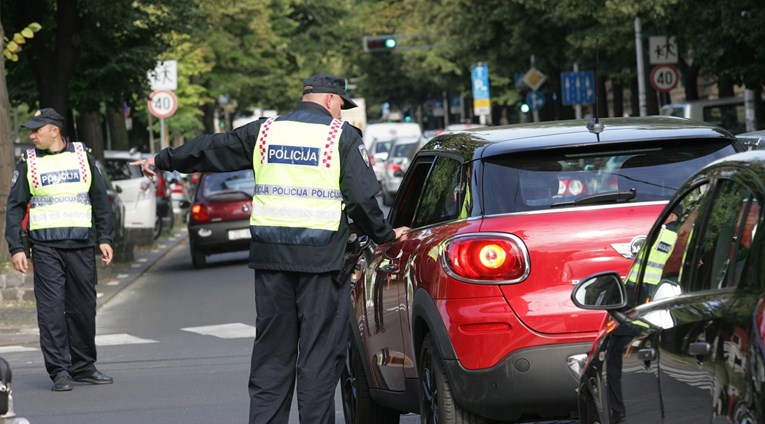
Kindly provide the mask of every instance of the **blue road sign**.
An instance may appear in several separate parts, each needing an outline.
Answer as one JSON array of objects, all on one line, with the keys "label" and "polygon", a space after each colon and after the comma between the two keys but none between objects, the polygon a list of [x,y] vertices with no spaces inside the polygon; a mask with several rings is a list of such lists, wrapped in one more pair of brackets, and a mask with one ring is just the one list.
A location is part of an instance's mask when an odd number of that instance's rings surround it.
[{"label": "blue road sign", "polygon": [[485,63],[478,63],[473,66],[471,71],[472,77],[473,99],[476,100],[485,100],[490,98],[489,92],[488,65]]},{"label": "blue road sign", "polygon": [[532,91],[534,92],[529,92],[527,96],[526,101],[529,106],[531,110],[538,110],[542,109],[545,103],[545,97],[543,93],[536,91]]},{"label": "blue road sign", "polygon": [[583,72],[565,72],[561,74],[562,88],[562,103],[565,105],[590,104],[594,103],[595,84],[594,73],[589,71]]}]

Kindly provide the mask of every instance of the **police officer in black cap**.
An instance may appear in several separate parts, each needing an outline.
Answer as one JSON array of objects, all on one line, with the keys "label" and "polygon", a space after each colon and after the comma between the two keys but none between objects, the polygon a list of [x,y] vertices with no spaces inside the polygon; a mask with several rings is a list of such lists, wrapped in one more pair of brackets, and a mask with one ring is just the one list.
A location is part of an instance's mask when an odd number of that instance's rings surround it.
[{"label": "police officer in black cap", "polygon": [[385,220],[375,197],[379,187],[359,130],[341,119],[341,110],[357,107],[345,90],[345,79],[326,74],[317,74],[303,80],[303,99],[291,113],[267,119],[263,118],[227,133],[200,136],[180,147],[163,149],[156,156],[133,163],[142,166],[145,175],[153,177],[155,168],[185,172],[211,171],[216,172],[253,169],[256,183],[250,224],[252,239],[248,267],[255,269],[256,337],[253,348],[249,386],[250,398],[250,423],[287,422],[296,379],[300,420],[306,423],[334,423],[334,393],[345,358],[350,302],[350,285],[345,281],[335,283],[350,233],[348,217],[352,219],[355,227],[378,243],[389,242],[402,235],[406,227],[393,229]]},{"label": "police officer in black cap", "polygon": [[12,257],[12,265],[19,273],[29,272],[28,252],[23,239],[27,230],[22,227],[28,206],[28,236],[31,243],[31,256],[34,274],[34,286],[41,348],[46,368],[53,383],[52,391],[72,391],[72,381],[96,384],[109,384],[114,380],[96,369],[95,321],[96,309],[96,283],[95,246],[99,248],[103,263],[110,264],[113,254],[114,226],[105,183],[95,164],[95,160],[82,143],[68,141],[61,134],[64,118],[52,108],[38,110],[23,126],[31,130],[30,138],[34,146],[23,154],[15,170],[8,199],[6,222],[6,238]]}]

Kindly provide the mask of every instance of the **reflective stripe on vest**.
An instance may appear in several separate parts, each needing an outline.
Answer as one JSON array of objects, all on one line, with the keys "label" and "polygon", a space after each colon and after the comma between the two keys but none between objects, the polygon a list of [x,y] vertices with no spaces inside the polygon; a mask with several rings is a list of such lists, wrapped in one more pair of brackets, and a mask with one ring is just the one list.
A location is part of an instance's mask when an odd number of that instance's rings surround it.
[{"label": "reflective stripe on vest", "polygon": [[328,242],[333,232],[338,230],[342,214],[342,194],[339,186],[340,172],[339,149],[339,137],[342,131],[343,121],[335,119],[328,125],[291,121],[280,121],[270,118],[261,127],[253,157],[253,167],[256,183],[250,225],[260,228],[254,238],[269,242],[321,245]]},{"label": "reflective stripe on vest", "polygon": [[27,150],[28,178],[31,196],[29,215],[29,227],[32,240],[43,241],[70,239],[87,239],[92,225],[92,209],[88,193],[92,180],[86,152],[81,142],[70,143],[73,148],[64,152],[37,157],[34,149]]},{"label": "reflective stripe on vest", "polygon": [[662,226],[659,236],[649,252],[643,281],[648,284],[658,284],[661,280],[663,273],[664,267],[672,253],[678,237],[676,232]]}]

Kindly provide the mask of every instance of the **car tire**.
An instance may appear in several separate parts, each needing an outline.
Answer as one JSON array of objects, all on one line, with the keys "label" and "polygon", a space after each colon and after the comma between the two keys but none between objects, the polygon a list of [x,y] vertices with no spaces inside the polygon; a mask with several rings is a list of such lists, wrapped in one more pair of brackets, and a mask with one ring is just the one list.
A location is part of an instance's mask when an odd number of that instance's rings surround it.
[{"label": "car tire", "polygon": [[383,205],[387,206],[391,206],[392,205],[395,198],[395,193],[388,193],[387,191],[383,190],[382,191],[382,199]]},{"label": "car tire", "polygon": [[350,337],[349,339],[345,365],[341,375],[341,395],[345,422],[349,424],[393,424],[400,422],[400,413],[396,410],[378,405],[371,397],[369,387],[359,353]]},{"label": "car tire", "polygon": [[598,409],[590,393],[582,386],[580,390],[579,406],[580,405],[579,414],[580,424],[600,424],[601,422],[599,416]]},{"label": "car tire", "polygon": [[192,263],[195,269],[200,269],[206,267],[206,256],[204,252],[194,248],[195,247],[191,247],[191,251]]},{"label": "car tire", "polygon": [[155,219],[154,226],[152,234],[153,240],[157,240],[161,234],[163,225],[162,224],[162,219],[159,215],[155,215]]},{"label": "car tire", "polygon": [[428,333],[423,341],[420,352],[418,368],[420,384],[420,415],[422,423],[432,424],[436,423],[449,424],[484,424],[490,421],[461,408],[455,401],[444,368],[443,364],[432,336]]}]

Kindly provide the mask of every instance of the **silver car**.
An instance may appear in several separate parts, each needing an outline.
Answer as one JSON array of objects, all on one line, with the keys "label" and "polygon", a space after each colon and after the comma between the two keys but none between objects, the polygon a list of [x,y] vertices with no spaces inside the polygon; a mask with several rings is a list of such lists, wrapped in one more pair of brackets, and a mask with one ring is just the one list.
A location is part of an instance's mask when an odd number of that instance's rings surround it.
[{"label": "silver car", "polygon": [[412,137],[399,137],[392,142],[388,155],[384,163],[384,170],[381,183],[383,204],[387,206],[392,205],[394,199],[414,152],[421,146],[421,136],[416,136]]}]

